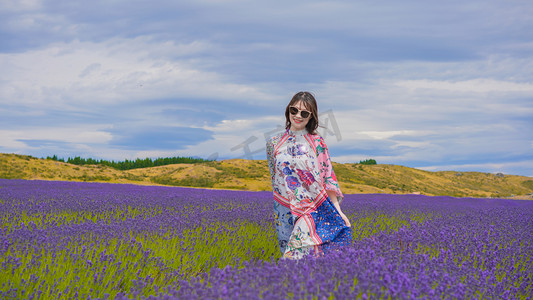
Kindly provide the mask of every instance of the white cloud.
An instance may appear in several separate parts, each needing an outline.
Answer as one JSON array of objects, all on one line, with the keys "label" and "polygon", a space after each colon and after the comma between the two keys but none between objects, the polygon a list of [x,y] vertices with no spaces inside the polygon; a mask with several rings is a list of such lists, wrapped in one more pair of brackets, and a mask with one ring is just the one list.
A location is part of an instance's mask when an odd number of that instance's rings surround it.
[{"label": "white cloud", "polygon": [[33,107],[58,107],[75,109],[79,105],[88,105],[131,102],[142,99],[156,99],[176,97],[228,99],[239,101],[264,100],[272,97],[253,86],[232,82],[222,74],[200,70],[186,61],[171,59],[170,56],[183,56],[204,51],[209,48],[209,44],[201,41],[178,45],[168,42],[157,43],[147,38],[115,39],[100,43],[74,41],[68,44],[60,43],[41,49],[15,54],[8,53],[0,54],[0,65],[3,71],[0,75],[0,103],[14,103],[29,105]]},{"label": "white cloud", "polygon": [[2,0],[0,3],[0,11],[17,12],[31,11],[39,9],[42,7],[42,1],[40,0]]},{"label": "white cloud", "polygon": [[[505,174],[514,174],[512,170],[518,169],[523,170],[533,170],[533,161],[525,160],[526,161],[511,162],[493,163],[455,164],[433,165],[418,167],[420,169],[430,171],[444,171],[448,170],[461,171],[476,171],[494,173],[501,172]],[[525,176],[533,177],[533,174],[527,174],[521,173]]]},{"label": "white cloud", "polygon": [[402,147],[415,148],[429,148],[430,145],[431,147],[431,142],[429,141],[415,142],[417,141],[398,141],[392,146],[390,147],[393,149]]},{"label": "white cloud", "polygon": [[213,131],[217,134],[223,134],[232,133],[238,136],[244,133],[253,134],[262,134],[270,128],[275,128],[277,124],[284,124],[284,116],[265,116],[259,117],[252,119],[244,119],[224,120],[219,124],[215,126],[206,126],[202,128]]},{"label": "white cloud", "polygon": [[13,130],[0,130],[0,147],[8,149],[26,149],[33,147],[26,145],[25,140],[31,141],[35,140],[46,141],[60,142],[76,144],[105,144],[112,140],[112,135],[105,130],[111,127],[108,125],[79,125],[77,126],[68,128],[58,127],[51,127],[43,128],[43,127],[19,129]]},{"label": "white cloud", "polygon": [[509,93],[522,92],[533,93],[533,83],[521,83],[489,79],[471,79],[473,80],[457,81],[453,82],[449,81],[421,80],[409,80],[396,82],[396,86],[404,87],[410,90],[425,89],[442,90],[465,93],[487,93],[492,92]]},{"label": "white cloud", "polygon": [[405,136],[416,136],[425,135],[431,133],[430,131],[425,131],[405,130],[398,130],[394,131],[362,131],[358,133],[365,135],[366,135],[374,139],[388,139],[392,137],[400,135]]},{"label": "white cloud", "polygon": [[[225,120],[216,126],[207,126],[203,128],[214,132],[213,136],[214,140],[209,140],[193,146],[188,147],[179,153],[194,153],[205,158],[217,153],[220,158],[235,158],[245,156],[257,158],[264,158],[265,154],[265,150],[266,138],[284,129],[284,116],[265,116],[252,119]],[[249,156],[246,151],[253,152]]]}]

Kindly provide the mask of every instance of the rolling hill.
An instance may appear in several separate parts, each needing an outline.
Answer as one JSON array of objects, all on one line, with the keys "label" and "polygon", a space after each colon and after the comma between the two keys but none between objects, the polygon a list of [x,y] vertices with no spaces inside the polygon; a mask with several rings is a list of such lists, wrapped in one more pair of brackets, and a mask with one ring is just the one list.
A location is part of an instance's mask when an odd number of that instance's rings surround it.
[{"label": "rolling hill", "polygon": [[[187,164],[178,164],[122,171],[100,165],[89,165],[81,166],[50,160],[15,154],[0,154],[0,178],[17,179],[42,180],[91,181],[118,183],[128,183],[150,185],[164,185],[261,191],[271,190],[267,161],[262,160],[246,160],[238,159]],[[524,176],[469,172],[458,172],[452,171],[432,172],[396,165],[367,165],[344,163],[346,164],[333,163],[343,193],[419,193],[427,195],[447,195],[459,197],[497,197],[501,198],[516,197],[523,199],[532,199],[530,194],[533,193],[533,178]]]}]

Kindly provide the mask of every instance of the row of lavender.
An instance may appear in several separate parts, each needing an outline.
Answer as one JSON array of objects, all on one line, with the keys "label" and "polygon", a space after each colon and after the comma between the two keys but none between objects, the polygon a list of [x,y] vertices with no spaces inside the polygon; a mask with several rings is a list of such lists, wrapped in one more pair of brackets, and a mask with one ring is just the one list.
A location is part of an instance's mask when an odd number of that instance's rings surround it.
[{"label": "row of lavender", "polygon": [[330,297],[353,298],[399,297],[404,298],[526,298],[533,292],[533,203],[500,199],[474,199],[409,195],[347,195],[342,207],[352,221],[355,243],[343,251],[322,257],[293,261],[280,260],[273,228],[271,194],[267,192],[245,192],[91,183],[0,180],[0,264],[0,298],[141,298],[155,295],[160,298],[326,298]]}]

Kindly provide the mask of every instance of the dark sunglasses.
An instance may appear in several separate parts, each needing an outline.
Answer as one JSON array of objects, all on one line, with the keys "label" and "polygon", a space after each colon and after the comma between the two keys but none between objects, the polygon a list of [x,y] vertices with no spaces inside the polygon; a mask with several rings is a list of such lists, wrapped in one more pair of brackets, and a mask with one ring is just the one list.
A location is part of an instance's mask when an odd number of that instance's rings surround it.
[{"label": "dark sunglasses", "polygon": [[299,111],[301,116],[303,119],[308,118],[311,114],[311,112],[303,110],[299,110],[298,108],[294,107],[290,106],[292,107],[289,107],[289,112],[293,115],[297,115]]}]

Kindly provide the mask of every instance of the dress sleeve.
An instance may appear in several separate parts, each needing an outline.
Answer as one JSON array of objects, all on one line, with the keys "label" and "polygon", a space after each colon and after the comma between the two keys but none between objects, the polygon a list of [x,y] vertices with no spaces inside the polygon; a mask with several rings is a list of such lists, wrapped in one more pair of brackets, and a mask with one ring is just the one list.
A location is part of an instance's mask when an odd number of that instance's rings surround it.
[{"label": "dress sleeve", "polygon": [[267,142],[266,145],[266,152],[267,160],[272,182],[272,184],[274,180],[275,168],[275,162],[274,151],[274,147],[273,142],[271,137]]},{"label": "dress sleeve", "polygon": [[340,205],[344,197],[341,191],[335,174],[332,165],[328,150],[325,142],[322,137],[318,136],[315,140],[316,150],[319,167],[319,172],[325,186],[326,190],[333,191],[336,193],[337,199]]}]

